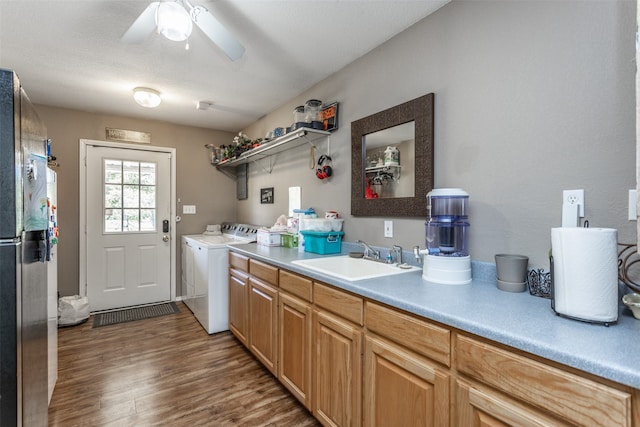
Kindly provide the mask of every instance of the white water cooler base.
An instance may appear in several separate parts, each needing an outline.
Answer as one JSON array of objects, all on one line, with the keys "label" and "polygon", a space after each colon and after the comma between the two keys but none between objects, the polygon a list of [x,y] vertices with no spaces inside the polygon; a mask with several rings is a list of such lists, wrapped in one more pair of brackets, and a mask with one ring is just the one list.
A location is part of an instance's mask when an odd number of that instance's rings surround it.
[{"label": "white water cooler base", "polygon": [[462,257],[450,257],[430,255],[424,256],[423,279],[427,281],[441,284],[456,285],[463,285],[471,283],[472,279],[471,274],[471,261],[470,256]]}]

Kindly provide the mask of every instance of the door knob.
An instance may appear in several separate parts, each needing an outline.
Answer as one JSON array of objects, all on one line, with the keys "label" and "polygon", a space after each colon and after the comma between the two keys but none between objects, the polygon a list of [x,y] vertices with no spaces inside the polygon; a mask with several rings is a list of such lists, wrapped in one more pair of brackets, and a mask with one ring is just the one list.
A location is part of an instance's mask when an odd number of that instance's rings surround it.
[{"label": "door knob", "polygon": [[168,242],[170,239],[168,235],[164,235],[162,239],[164,242]]}]

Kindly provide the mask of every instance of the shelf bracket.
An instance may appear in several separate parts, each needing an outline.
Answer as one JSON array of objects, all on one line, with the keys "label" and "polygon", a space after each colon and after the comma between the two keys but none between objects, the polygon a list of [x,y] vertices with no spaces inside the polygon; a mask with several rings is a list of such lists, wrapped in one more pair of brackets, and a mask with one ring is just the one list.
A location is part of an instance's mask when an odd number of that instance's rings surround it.
[{"label": "shelf bracket", "polygon": [[275,165],[275,161],[271,161],[273,160],[277,157],[277,153],[276,155],[268,156],[269,166],[267,170],[260,162],[260,160],[264,160],[264,158],[262,159],[253,159],[250,161],[260,167],[263,171],[269,174],[271,174]]},{"label": "shelf bracket", "polygon": [[231,168],[216,168],[216,169],[224,174],[229,177],[233,179],[237,179],[237,175],[235,173],[235,169],[234,167],[232,172]]},{"label": "shelf bracket", "polygon": [[[326,135],[327,145],[327,152],[322,154],[325,154],[330,157],[331,153],[331,140],[330,135]],[[306,133],[305,135],[301,137],[304,140],[311,146],[315,149],[318,149],[318,146],[311,141],[308,137]]]}]

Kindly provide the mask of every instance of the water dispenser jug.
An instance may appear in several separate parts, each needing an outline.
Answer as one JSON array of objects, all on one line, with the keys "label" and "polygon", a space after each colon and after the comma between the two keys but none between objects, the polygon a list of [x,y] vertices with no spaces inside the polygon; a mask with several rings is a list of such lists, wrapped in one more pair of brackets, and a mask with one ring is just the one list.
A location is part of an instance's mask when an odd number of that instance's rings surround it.
[{"label": "water dispenser jug", "polygon": [[450,188],[435,189],[427,194],[427,207],[428,215],[425,225],[426,253],[423,272],[423,277],[429,281],[448,284],[466,284],[471,282],[471,271],[469,251],[468,193],[460,189]]}]

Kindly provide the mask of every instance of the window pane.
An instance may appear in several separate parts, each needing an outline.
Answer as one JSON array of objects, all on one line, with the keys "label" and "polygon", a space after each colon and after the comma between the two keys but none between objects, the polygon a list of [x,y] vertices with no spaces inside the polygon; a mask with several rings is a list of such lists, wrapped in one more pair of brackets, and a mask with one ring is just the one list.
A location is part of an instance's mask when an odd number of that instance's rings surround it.
[{"label": "window pane", "polygon": [[123,185],[123,207],[128,208],[138,208],[140,199],[139,196],[139,187],[135,185]]},{"label": "window pane", "polygon": [[156,186],[140,186],[140,206],[147,208],[155,208],[156,196]]},{"label": "window pane", "polygon": [[125,161],[123,164],[123,174],[124,172],[123,183],[126,184],[139,184],[139,162]]},{"label": "window pane", "polygon": [[122,232],[122,218],[121,213],[123,212],[119,209],[104,209],[104,231],[108,233],[109,232]]},{"label": "window pane", "polygon": [[122,162],[117,160],[104,159],[104,182],[107,183],[118,184],[122,182]]},{"label": "window pane", "polygon": [[123,231],[139,231],[139,209],[124,209]]},{"label": "window pane", "polygon": [[157,164],[150,162],[144,162],[104,159],[104,230],[108,233],[116,233],[146,231],[156,231]]},{"label": "window pane", "polygon": [[140,209],[140,231],[155,231],[155,209]]},{"label": "window pane", "polygon": [[156,163],[140,163],[140,183],[147,185],[156,185]]},{"label": "window pane", "polygon": [[105,196],[104,205],[105,208],[117,208],[122,207],[122,196],[121,192],[122,188],[120,185],[105,184],[104,192]]}]

